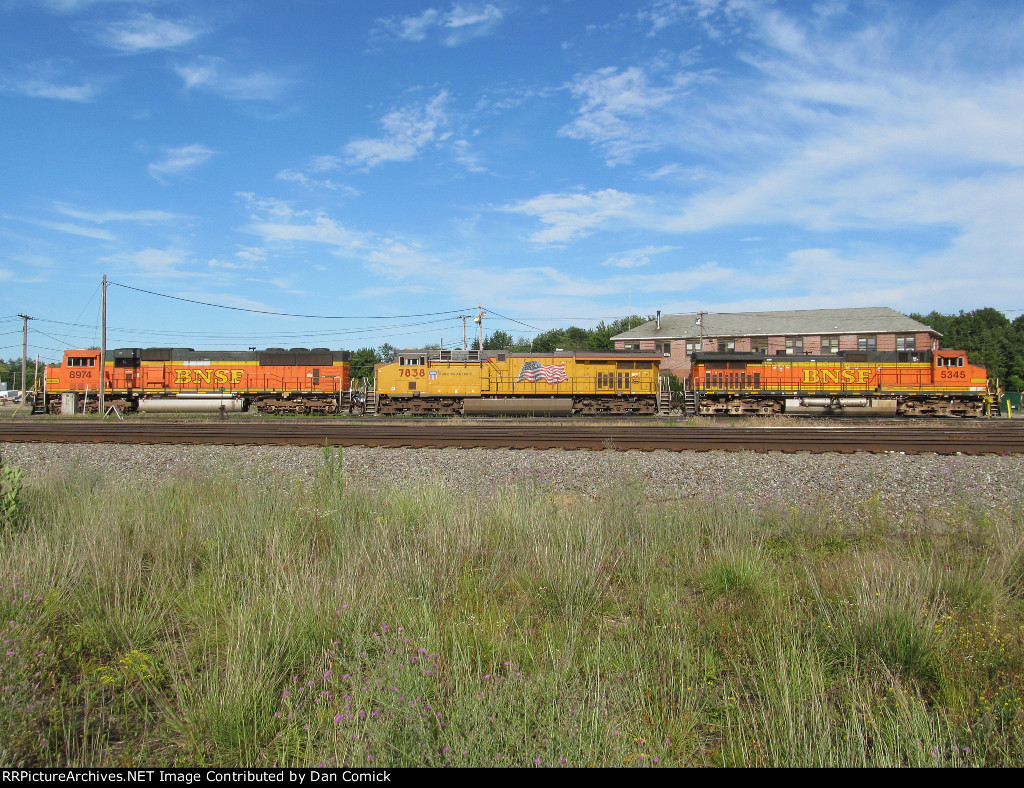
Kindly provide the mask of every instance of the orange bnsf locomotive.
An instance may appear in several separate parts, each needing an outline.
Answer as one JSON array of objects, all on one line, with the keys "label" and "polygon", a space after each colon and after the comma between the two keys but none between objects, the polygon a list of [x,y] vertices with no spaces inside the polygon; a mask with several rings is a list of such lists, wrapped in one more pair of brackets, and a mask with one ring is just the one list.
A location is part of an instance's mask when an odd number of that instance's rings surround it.
[{"label": "orange bnsf locomotive", "polygon": [[693,354],[691,372],[685,386],[693,393],[697,413],[705,415],[768,415],[781,413],[818,414],[980,417],[986,413],[993,394],[985,367],[969,364],[965,350],[937,350],[912,352],[847,351],[834,355],[805,356],[699,352]]},{"label": "orange bnsf locomotive", "polygon": [[[337,413],[349,387],[349,352],[319,348],[269,349],[261,351],[196,351],[190,348],[120,348],[107,353],[103,370],[105,403],[130,411],[239,411],[253,408],[263,413]],[[97,411],[100,379],[100,350],[66,350],[63,363],[46,366],[44,402],[37,402],[34,409],[56,414],[67,408],[64,394],[72,394],[76,411]]]}]

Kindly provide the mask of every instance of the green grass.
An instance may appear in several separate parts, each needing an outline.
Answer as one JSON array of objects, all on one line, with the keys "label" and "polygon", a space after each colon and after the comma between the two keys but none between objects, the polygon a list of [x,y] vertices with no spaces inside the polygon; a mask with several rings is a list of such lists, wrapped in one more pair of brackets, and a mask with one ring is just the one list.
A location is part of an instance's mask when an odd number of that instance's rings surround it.
[{"label": "green grass", "polygon": [[342,450],[324,449],[323,470],[311,484],[284,479],[255,487],[233,472],[169,480],[154,490],[84,475],[38,480],[20,490],[17,512],[0,531],[0,616],[5,644],[0,656],[0,762],[11,765],[496,766],[1008,766],[1021,764],[1024,734],[1024,522],[969,506],[908,521],[869,503],[839,521],[822,505],[760,510],[724,499],[651,505],[639,480],[616,478],[593,500],[527,481],[455,496],[439,486],[368,492],[344,482]]}]

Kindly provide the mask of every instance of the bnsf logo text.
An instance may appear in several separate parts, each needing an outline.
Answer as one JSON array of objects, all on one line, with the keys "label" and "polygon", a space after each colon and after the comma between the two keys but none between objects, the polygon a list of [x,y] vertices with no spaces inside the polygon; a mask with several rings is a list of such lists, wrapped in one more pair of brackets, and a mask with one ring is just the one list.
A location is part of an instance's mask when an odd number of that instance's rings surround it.
[{"label": "bnsf logo text", "polygon": [[237,369],[232,370],[222,369],[217,370],[203,369],[175,369],[174,385],[202,385],[237,384],[241,381],[245,370]]},{"label": "bnsf logo text", "polygon": [[869,382],[873,370],[862,368],[858,369],[830,369],[803,369],[804,376],[803,383],[808,384],[865,384]]}]

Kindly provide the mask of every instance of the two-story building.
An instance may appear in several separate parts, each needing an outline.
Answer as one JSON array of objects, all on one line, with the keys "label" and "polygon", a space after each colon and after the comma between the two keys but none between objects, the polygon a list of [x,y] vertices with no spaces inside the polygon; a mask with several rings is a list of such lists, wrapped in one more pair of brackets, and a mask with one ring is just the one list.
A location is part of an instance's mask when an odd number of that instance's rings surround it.
[{"label": "two-story building", "polygon": [[612,337],[617,350],[655,350],[663,355],[661,368],[684,378],[690,372],[690,354],[696,351],[725,352],[754,352],[772,355],[792,355],[829,354],[847,350],[905,351],[912,355],[914,351],[939,349],[939,332],[888,307],[733,313],[699,313],[675,315],[659,315],[656,319]]}]

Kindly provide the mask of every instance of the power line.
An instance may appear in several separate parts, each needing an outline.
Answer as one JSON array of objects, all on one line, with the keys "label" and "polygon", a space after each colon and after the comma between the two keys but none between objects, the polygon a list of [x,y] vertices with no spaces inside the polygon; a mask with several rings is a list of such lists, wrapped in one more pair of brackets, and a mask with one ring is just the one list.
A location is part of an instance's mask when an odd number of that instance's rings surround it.
[{"label": "power line", "polygon": [[489,314],[492,316],[501,318],[507,320],[535,331],[540,331],[541,329],[521,321],[520,320],[503,315],[492,310],[488,309]]},{"label": "power line", "polygon": [[350,319],[381,320],[403,318],[425,317],[458,313],[466,310],[451,310],[439,312],[403,315],[365,316],[346,315],[342,316],[297,314],[266,310],[237,307],[200,301],[142,289],[115,282],[109,281],[108,285],[115,285],[130,290],[156,296],[189,303],[216,308],[258,314],[298,318],[333,320]]}]

